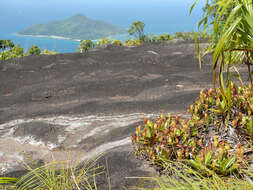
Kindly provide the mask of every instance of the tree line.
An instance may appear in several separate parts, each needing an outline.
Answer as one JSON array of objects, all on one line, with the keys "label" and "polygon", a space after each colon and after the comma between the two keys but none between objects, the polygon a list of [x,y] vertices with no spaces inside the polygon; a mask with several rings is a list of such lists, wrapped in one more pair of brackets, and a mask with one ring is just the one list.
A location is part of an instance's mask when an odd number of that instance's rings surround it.
[{"label": "tree line", "polygon": [[36,55],[44,54],[47,55],[52,55],[57,53],[54,51],[50,51],[46,49],[45,48],[42,52],[39,47],[35,45],[30,47],[26,53],[23,48],[20,47],[20,44],[15,45],[11,40],[0,40],[0,60],[5,60],[13,58],[17,58],[25,56]]},{"label": "tree line", "polygon": [[118,39],[114,40],[110,40],[109,38],[104,38],[99,40],[97,43],[91,40],[82,40],[79,45],[78,50],[80,53],[87,52],[88,50],[104,44],[112,44],[122,46],[124,45],[129,46],[137,46],[146,43],[156,43],[168,41],[174,39],[181,39],[185,41],[194,42],[196,35],[199,42],[208,42],[211,37],[208,33],[204,32],[177,32],[172,35],[166,33],[158,35],[154,35],[154,34],[147,35],[145,31],[145,25],[146,24],[141,21],[134,21],[130,26],[128,33],[132,38],[129,38],[124,42]]}]

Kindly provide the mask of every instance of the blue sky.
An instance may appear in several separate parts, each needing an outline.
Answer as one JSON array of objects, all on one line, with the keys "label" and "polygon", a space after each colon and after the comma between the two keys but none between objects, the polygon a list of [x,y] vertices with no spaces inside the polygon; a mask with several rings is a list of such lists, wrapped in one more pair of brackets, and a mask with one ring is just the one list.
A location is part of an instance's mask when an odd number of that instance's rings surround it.
[{"label": "blue sky", "polygon": [[[200,0],[200,6],[196,10],[191,17],[188,17],[189,9],[194,0],[0,0],[0,22],[4,23],[4,31],[15,32],[31,25],[45,22],[63,19],[76,14],[81,13],[91,18],[104,20],[123,27],[126,28],[134,21],[141,20],[147,25],[147,30],[153,31],[156,30],[162,32],[166,32],[172,24],[175,29],[180,30],[184,29],[189,30],[191,25],[199,20],[201,15],[200,14],[201,6],[205,0]],[[180,23],[184,23],[184,26],[181,27]]]}]

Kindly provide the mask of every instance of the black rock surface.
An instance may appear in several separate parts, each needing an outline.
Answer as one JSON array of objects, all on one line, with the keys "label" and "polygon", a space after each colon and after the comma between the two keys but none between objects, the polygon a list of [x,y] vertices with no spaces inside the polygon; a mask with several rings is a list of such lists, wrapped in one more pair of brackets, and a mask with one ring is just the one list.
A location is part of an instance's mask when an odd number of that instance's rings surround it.
[{"label": "black rock surface", "polygon": [[[136,184],[138,180],[130,180],[126,177],[157,175],[145,162],[136,159],[130,138],[134,132],[137,125],[142,123],[142,117],[155,118],[161,111],[179,113],[197,98],[201,89],[211,87],[211,64],[206,64],[200,69],[193,44],[180,42],[168,42],[170,43],[148,44],[137,47],[106,48],[95,49],[83,54],[78,53],[34,56],[0,62],[0,155],[2,171],[13,172],[21,169],[19,160],[23,153],[32,152],[32,158],[36,160],[42,159],[50,162],[52,154],[57,160],[81,158],[84,160],[106,152],[105,156],[108,160],[113,189],[122,189],[126,186],[131,186]],[[105,186],[103,181],[98,182],[103,190]],[[206,63],[210,62],[210,57],[206,57]]]}]

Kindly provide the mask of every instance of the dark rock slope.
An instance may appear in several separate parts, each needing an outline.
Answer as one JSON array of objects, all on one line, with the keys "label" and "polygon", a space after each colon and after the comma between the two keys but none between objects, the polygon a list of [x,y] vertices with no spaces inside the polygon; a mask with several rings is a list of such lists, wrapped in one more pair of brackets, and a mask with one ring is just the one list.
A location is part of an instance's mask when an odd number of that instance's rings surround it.
[{"label": "dark rock slope", "polygon": [[153,171],[144,163],[135,159],[130,139],[131,135],[144,116],[151,118],[155,117],[162,109],[166,112],[181,112],[198,96],[200,89],[210,87],[210,65],[205,65],[201,72],[199,67],[193,44],[187,44],[180,42],[171,42],[160,44],[153,44],[136,47],[120,47],[110,46],[93,50],[84,54],[60,54],[52,56],[36,56],[7,61],[0,64],[0,172],[7,172],[21,170],[21,164],[25,154],[29,154],[34,160],[50,160],[53,155],[56,160],[80,158],[84,160],[106,152],[105,157],[108,161],[113,189],[123,189],[134,184],[136,180],[125,178],[130,177],[155,175]]}]

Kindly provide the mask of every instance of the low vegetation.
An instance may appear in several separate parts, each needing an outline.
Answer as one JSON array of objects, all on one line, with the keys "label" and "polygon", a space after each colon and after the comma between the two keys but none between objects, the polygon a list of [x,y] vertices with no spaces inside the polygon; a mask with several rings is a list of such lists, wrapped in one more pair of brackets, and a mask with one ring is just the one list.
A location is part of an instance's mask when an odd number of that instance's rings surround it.
[{"label": "low vegetation", "polygon": [[181,39],[188,42],[193,42],[195,41],[195,37],[198,36],[197,39],[198,37],[199,42],[208,42],[210,39],[210,35],[204,32],[178,32],[173,35],[168,34],[166,33],[158,35],[154,35],[154,34],[147,35],[145,32],[145,25],[144,23],[140,21],[135,21],[137,22],[132,23],[128,31],[129,35],[133,37],[134,38],[128,38],[125,42],[117,39],[115,40],[110,40],[109,38],[105,38],[98,40],[98,42],[93,41],[89,40],[82,40],[79,45],[78,48],[78,52],[82,53],[86,52],[91,49],[106,44],[111,44],[121,46],[138,46],[147,43],[154,43],[165,42],[174,39]]},{"label": "low vegetation", "polygon": [[44,49],[42,52],[39,47],[35,45],[29,48],[27,52],[24,52],[24,49],[20,47],[20,44],[16,45],[10,40],[0,40],[0,60],[5,60],[9,59],[22,57],[25,56],[38,55],[42,54],[43,55],[53,55],[57,53],[58,52],[52,51],[48,51],[50,50]]},{"label": "low vegetation", "polygon": [[199,43],[200,42],[209,42],[211,38],[211,34],[201,31],[202,32],[178,32],[174,33],[173,37],[171,38],[176,39],[180,39],[190,42],[194,42],[196,37],[197,37]]},{"label": "low vegetation", "polygon": [[[141,179],[145,182],[144,186],[137,188],[143,190],[177,190],[238,190],[236,189],[244,190],[248,190],[253,189],[253,185],[251,181],[242,180],[237,177],[230,177],[232,178],[223,177],[214,173],[210,176],[205,176],[190,167],[182,162],[171,161],[166,161],[162,162],[166,168],[166,171],[170,171],[170,176],[164,176],[155,178],[149,177],[142,177]],[[147,185],[154,187],[152,188],[147,188]]]},{"label": "low vegetation", "polygon": [[97,46],[100,46],[106,44],[112,44],[112,41],[108,38],[103,38],[99,40],[97,44]]},{"label": "low vegetation", "polygon": [[95,47],[95,43],[90,40],[82,40],[79,45],[78,47],[78,51],[81,53],[86,52],[90,49]]},{"label": "low vegetation", "polygon": [[[187,112],[191,114],[190,120],[178,115],[173,116],[162,113],[160,117],[152,121],[144,119],[144,127],[138,126],[136,130],[136,134],[132,136],[132,140],[136,145],[136,154],[153,162],[153,164],[160,165],[161,160],[181,160],[186,162],[197,170],[203,175],[210,175],[214,172],[221,175],[226,176],[233,173],[243,175],[242,171],[248,167],[252,161],[253,123],[252,113],[253,111],[253,100],[252,85],[235,87],[235,84],[231,84],[232,88],[231,100],[232,98],[231,112],[228,111],[219,88],[215,91],[211,89],[202,90],[198,99],[190,107]],[[206,171],[202,166],[209,169]]]},{"label": "low vegetation", "polygon": [[[189,107],[187,111],[190,117],[175,115],[166,115],[163,113],[153,121],[144,118],[144,126],[138,125],[136,132],[132,137],[132,142],[135,144],[137,156],[152,162],[165,177],[150,179],[156,182],[159,189],[252,189],[253,179],[253,168],[252,166],[253,158],[253,88],[251,67],[253,64],[252,58],[253,14],[252,15],[253,6],[251,0],[222,0],[208,1],[205,7],[206,14],[199,24],[200,28],[202,25],[204,29],[203,37],[194,37],[197,42],[201,38],[206,38],[205,31],[211,29],[211,33],[208,34],[209,44],[208,48],[202,52],[199,51],[199,44],[196,42],[196,46],[199,53],[200,67],[201,65],[201,56],[209,53],[213,53],[213,88],[201,90],[199,98]],[[248,69],[248,82],[243,83],[238,67],[244,64]],[[191,41],[194,36],[190,34],[188,39],[181,33],[175,33],[176,38],[180,38]],[[237,73],[231,72],[232,66]],[[216,80],[219,84],[218,89],[216,86]],[[216,75],[218,68],[218,78]]]},{"label": "low vegetation", "polygon": [[[104,167],[98,165],[97,162],[100,157],[95,158],[97,159],[92,160],[88,160],[83,163],[78,160],[76,162],[70,161],[55,161],[48,163],[43,164],[42,166],[38,166],[36,162],[32,161],[32,165],[25,164],[26,168],[28,171],[26,174],[19,178],[15,178],[3,177],[0,178],[0,188],[8,190],[26,190],[30,189],[37,190],[57,190],[61,189],[68,190],[78,190],[82,189],[91,190],[97,190],[96,177],[102,174],[106,176],[106,172]],[[108,183],[108,188],[110,185],[110,181],[108,177],[107,181]]]},{"label": "low vegetation", "polygon": [[[200,68],[201,66],[201,56],[209,53],[213,53],[213,88],[201,90],[198,98],[188,107],[186,115],[173,115],[163,113],[153,120],[143,119],[144,126],[138,125],[132,139],[137,157],[151,162],[163,176],[159,178],[141,178],[154,184],[152,189],[202,189],[206,190],[213,189],[253,189],[253,84],[252,80],[253,50],[252,42],[253,36],[253,6],[251,0],[208,0],[204,9],[206,14],[198,25],[204,28],[204,32],[175,33],[172,37],[168,34],[146,36],[144,28],[145,24],[140,21],[135,22],[130,26],[129,34],[137,38],[129,39],[124,43],[119,40],[111,41],[106,38],[99,41],[98,45],[111,44],[133,46],[149,42],[161,42],[173,39],[182,39],[188,41],[196,41],[196,47],[199,54]],[[9,183],[16,188],[24,187],[28,189],[62,189],[64,184],[64,189],[80,189],[80,185],[84,184],[86,189],[96,188],[95,179],[93,188],[88,182],[86,172],[77,173],[86,170],[65,169],[56,174],[54,165],[46,165],[32,170],[26,175],[20,179],[10,178],[1,178],[0,182]],[[24,54],[20,47],[6,42],[1,45],[4,52],[12,51],[14,55]],[[85,52],[97,45],[89,40],[80,42],[79,52]],[[243,81],[237,66],[246,65],[248,82]],[[209,42],[209,46],[204,52],[200,52],[198,42]],[[237,73],[231,72],[232,66]],[[205,32],[210,29],[210,33]],[[76,176],[86,176],[78,178]],[[218,81],[218,88],[216,82]]]}]

